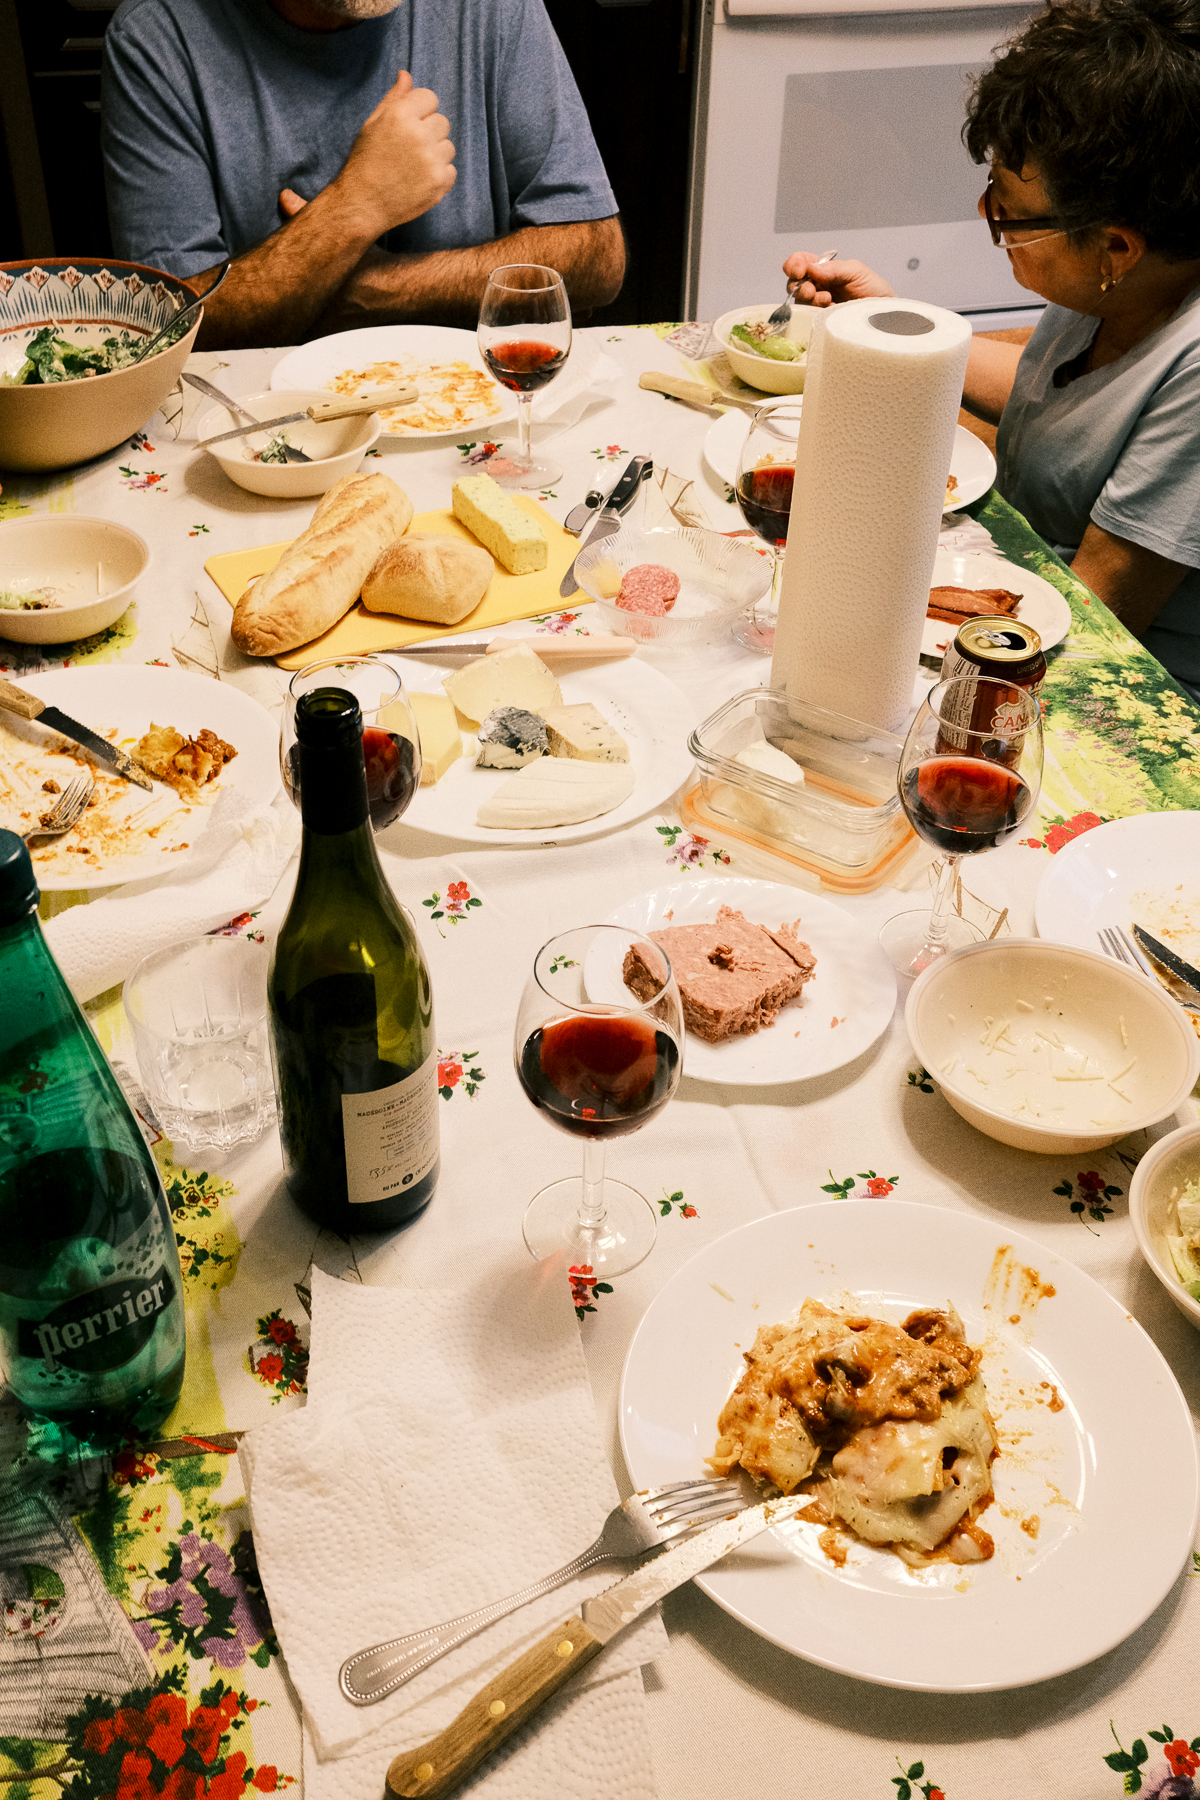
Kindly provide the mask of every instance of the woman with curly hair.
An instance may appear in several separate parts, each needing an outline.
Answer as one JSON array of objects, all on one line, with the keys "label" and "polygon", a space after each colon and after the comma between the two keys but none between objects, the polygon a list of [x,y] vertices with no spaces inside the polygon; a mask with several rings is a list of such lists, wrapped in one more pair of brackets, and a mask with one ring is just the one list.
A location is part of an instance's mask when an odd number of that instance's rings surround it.
[{"label": "woman with curly hair", "polygon": [[[978,417],[997,424],[998,489],[1179,679],[1200,694],[1200,0],[1052,0],[974,83],[963,136],[974,161],[992,165],[979,211],[1020,284],[1050,302],[1025,348],[973,338],[963,402]],[[820,306],[894,291],[876,273],[856,262],[817,263],[801,251],[783,265],[799,298]]]}]

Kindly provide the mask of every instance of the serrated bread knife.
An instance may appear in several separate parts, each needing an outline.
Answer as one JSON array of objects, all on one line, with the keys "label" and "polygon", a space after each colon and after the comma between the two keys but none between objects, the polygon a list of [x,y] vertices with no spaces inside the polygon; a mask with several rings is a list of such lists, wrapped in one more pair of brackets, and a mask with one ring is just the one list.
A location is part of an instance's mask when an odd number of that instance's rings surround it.
[{"label": "serrated bread knife", "polygon": [[73,740],[90,753],[101,759],[118,773],[148,791],[153,791],[153,783],[146,773],[133,762],[126,752],[53,706],[47,705],[32,693],[4,680],[0,680],[0,709],[45,727]]},{"label": "serrated bread knife", "polygon": [[806,1497],[799,1495],[773,1500],[737,1514],[642,1564],[635,1572],[589,1601],[476,1694],[447,1728],[427,1744],[395,1757],[387,1772],[387,1793],[405,1800],[442,1800],[619,1632],[667,1594],[767,1528],[791,1518]]}]

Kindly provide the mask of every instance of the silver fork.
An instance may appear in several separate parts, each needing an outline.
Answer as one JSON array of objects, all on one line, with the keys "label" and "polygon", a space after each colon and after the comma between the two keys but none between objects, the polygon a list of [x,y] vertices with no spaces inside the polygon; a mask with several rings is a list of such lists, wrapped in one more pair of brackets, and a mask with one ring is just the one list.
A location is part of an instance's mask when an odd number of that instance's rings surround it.
[{"label": "silver fork", "polygon": [[52,810],[44,816],[43,821],[24,835],[24,841],[28,844],[32,838],[60,836],[73,827],[86,807],[94,788],[94,778],[89,774],[81,774],[71,780],[58,798]]},{"label": "silver fork", "polygon": [[[1163,986],[1156,972],[1135,941],[1120,927],[1099,927],[1098,935],[1103,951],[1112,958],[1137,968],[1158,985]],[[1170,994],[1183,1009],[1194,1015],[1200,1016],[1200,1004],[1180,999],[1176,995]]]},{"label": "silver fork", "polygon": [[[778,336],[785,331],[790,321],[794,305],[790,283],[785,299],[769,316],[767,323],[767,336]],[[835,259],[838,254],[837,248],[822,254],[813,266],[819,266]]]},{"label": "silver fork", "polygon": [[343,1695],[358,1706],[372,1705],[482,1628],[593,1567],[607,1561],[640,1559],[702,1527],[744,1509],[749,1504],[737,1480],[709,1477],[671,1483],[634,1494],[610,1513],[598,1538],[585,1552],[551,1575],[504,1599],[442,1624],[394,1639],[352,1656],[344,1662],[338,1675]]}]

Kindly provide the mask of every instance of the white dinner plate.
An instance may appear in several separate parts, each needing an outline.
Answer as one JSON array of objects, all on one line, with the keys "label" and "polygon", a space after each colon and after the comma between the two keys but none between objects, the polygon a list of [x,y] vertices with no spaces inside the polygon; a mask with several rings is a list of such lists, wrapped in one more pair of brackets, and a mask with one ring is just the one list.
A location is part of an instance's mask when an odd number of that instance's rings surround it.
[{"label": "white dinner plate", "polygon": [[[372,389],[414,381],[422,398],[408,407],[385,410],[381,415],[385,434],[407,438],[442,439],[514,416],[514,405],[506,391],[492,379],[481,358],[475,332],[447,327],[397,325],[360,329],[313,340],[292,351],[273,368],[269,385],[273,391],[324,389],[369,394]],[[469,394],[465,401],[454,394],[454,387],[461,378],[450,371],[452,365],[466,365]],[[430,415],[420,424],[402,423],[419,410]],[[340,377],[348,385],[334,389]]]},{"label": "white dinner plate", "polygon": [[[476,822],[477,810],[516,770],[476,769],[473,754],[458,758],[436,784],[419,787],[402,822],[432,834],[490,845],[548,845],[585,839],[620,828],[664,804],[690,774],[693,760],[686,744],[694,722],[694,710],[677,687],[655,669],[636,657],[563,675],[560,682],[564,704],[592,702],[627,743],[636,779],[630,798],[606,814],[571,825],[516,830],[481,827]],[[395,653],[390,656],[409,691],[442,693],[442,669]],[[537,638],[519,640],[537,649]]]},{"label": "white dinner plate", "polygon": [[[224,766],[215,793],[235,790],[248,807],[269,802],[279,787],[279,727],[265,709],[239,689],[192,673],[146,666],[116,665],[61,669],[21,676],[21,686],[102,736],[115,728],[119,746],[129,751],[154,722],[191,736],[209,728],[237,750],[237,758]],[[67,850],[76,834],[55,840],[36,840],[30,852],[41,891],[90,890],[159,875],[178,866],[183,846],[194,847],[206,827],[216,800],[190,805],[162,783],[155,782],[153,795],[118,776],[100,776],[106,817],[116,824],[147,815],[131,841],[118,852],[93,861]],[[31,745],[43,743],[47,735],[35,725],[26,729]],[[68,775],[73,768],[65,759],[56,759]],[[5,716],[5,728],[17,723]]]},{"label": "white dinner plate", "polygon": [[[962,426],[957,426],[950,473],[958,482],[952,507],[967,505],[985,494],[993,484],[996,472],[996,461],[985,444]],[[732,488],[736,486],[738,461],[749,426],[750,413],[732,408],[710,426],[703,444],[704,456],[715,474]]]},{"label": "white dinner plate", "polygon": [[1041,938],[1096,951],[1100,927],[1117,926],[1128,932],[1135,922],[1163,940],[1188,962],[1200,963],[1200,813],[1188,809],[1133,815],[1098,826],[1069,841],[1052,858],[1041,879],[1035,901],[1035,924]]},{"label": "white dinner plate", "polygon": [[836,1301],[848,1294],[865,1311],[899,1322],[916,1307],[956,1305],[971,1341],[984,1346],[983,1373],[1002,1448],[992,1468],[997,1501],[980,1520],[997,1545],[991,1561],[965,1568],[945,1563],[914,1571],[888,1550],[853,1541],[841,1568],[824,1557],[820,1525],[791,1520],[697,1579],[702,1589],[741,1622],[782,1648],[842,1674],[888,1686],[936,1692],[974,1692],[1028,1685],[1080,1667],[1126,1639],[1161,1603],[1190,1557],[1200,1496],[1195,1435],[1187,1403],[1160,1352],[1123,1307],[1075,1265],[1003,1225],[949,1209],[889,1200],[837,1201],[766,1216],[709,1244],[670,1280],[647,1309],[628,1351],[620,1393],[621,1442],[635,1488],[700,1474],[717,1437],[717,1419],[759,1326],[784,1321],[810,1296]]},{"label": "white dinner plate", "polygon": [[798,921],[798,934],[817,955],[816,973],[803,989],[801,1001],[784,1007],[771,1028],[713,1045],[691,1033],[686,1038],[684,1072],[695,1079],[731,1085],[760,1086],[810,1078],[844,1066],[875,1043],[886,1029],[895,1009],[896,979],[890,963],[871,934],[837,904],[786,885],[753,879],[695,876],[630,899],[610,915],[607,922],[642,932],[713,921],[722,903],[741,912],[750,921],[773,929]]},{"label": "white dinner plate", "polygon": [[[999,557],[988,554],[939,548],[935,556],[932,585],[971,588],[1002,588],[1022,594],[1013,616],[1032,627],[1038,634],[1044,651],[1062,642],[1071,630],[1072,615],[1066,598],[1043,577]],[[943,655],[953,641],[956,627],[951,623],[926,619],[921,650],[928,655]]]}]

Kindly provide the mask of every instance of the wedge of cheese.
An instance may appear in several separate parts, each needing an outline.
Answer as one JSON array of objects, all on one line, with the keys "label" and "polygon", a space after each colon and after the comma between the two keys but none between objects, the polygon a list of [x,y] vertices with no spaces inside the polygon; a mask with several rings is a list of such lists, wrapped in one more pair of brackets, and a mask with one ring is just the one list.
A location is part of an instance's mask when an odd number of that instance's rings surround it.
[{"label": "wedge of cheese", "polygon": [[543,710],[542,715],[549,737],[549,752],[552,757],[602,763],[629,762],[629,751],[625,742],[591,702],[551,707]]},{"label": "wedge of cheese", "polygon": [[478,811],[477,823],[483,827],[518,829],[545,829],[584,821],[608,813],[629,797],[635,785],[635,773],[629,764],[600,764],[543,757],[504,782]]},{"label": "wedge of cheese", "polygon": [[519,575],[546,568],[548,560],[548,541],[539,524],[527,514],[487,475],[462,477],[452,485],[452,508],[455,516],[510,573]]},{"label": "wedge of cheese", "polygon": [[540,715],[548,708],[560,705],[562,697],[558,683],[547,667],[525,643],[517,642],[512,649],[479,658],[444,678],[442,686],[461,714],[476,726],[500,707],[515,707]]},{"label": "wedge of cheese", "polygon": [[452,702],[443,695],[411,692],[409,700],[418,728],[422,758],[421,786],[436,783],[462,754],[462,740]]}]

